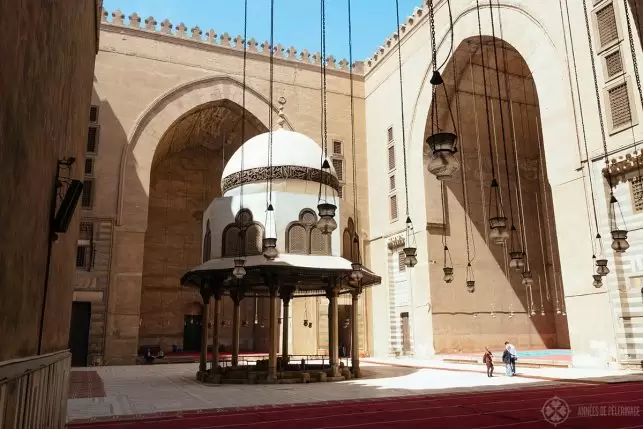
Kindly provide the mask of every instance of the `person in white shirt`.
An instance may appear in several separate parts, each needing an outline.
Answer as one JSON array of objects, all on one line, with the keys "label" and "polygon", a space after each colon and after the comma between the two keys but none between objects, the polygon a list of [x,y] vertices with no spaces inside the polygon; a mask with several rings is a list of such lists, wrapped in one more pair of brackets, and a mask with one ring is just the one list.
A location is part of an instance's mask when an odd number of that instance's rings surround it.
[{"label": "person in white shirt", "polygon": [[508,342],[505,342],[505,345],[506,349],[509,353],[510,361],[509,363],[511,370],[512,375],[515,375],[516,372],[515,363],[516,365],[517,355],[516,347],[512,344]]}]

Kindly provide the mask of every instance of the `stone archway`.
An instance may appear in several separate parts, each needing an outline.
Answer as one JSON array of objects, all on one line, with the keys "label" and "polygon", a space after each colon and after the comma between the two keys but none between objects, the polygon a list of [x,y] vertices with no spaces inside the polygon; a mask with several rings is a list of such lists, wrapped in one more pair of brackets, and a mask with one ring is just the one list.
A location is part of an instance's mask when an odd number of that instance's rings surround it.
[{"label": "stone archway", "polygon": [[[451,180],[440,182],[425,168],[426,210],[429,227],[427,239],[430,253],[437,262],[430,267],[431,295],[436,353],[475,352],[489,345],[500,345],[509,339],[521,349],[569,348],[567,320],[562,314],[564,309],[556,233],[549,184],[546,177],[540,126],[540,108],[530,72],[519,52],[502,40],[484,37],[481,44],[477,36],[457,46],[442,72],[449,101],[449,105],[441,87],[438,93],[437,106],[432,106],[425,130],[423,141],[434,132],[436,114],[440,131],[453,131],[452,114],[458,138],[458,159],[464,159],[463,165]],[[492,175],[491,160],[500,187],[504,215],[508,218],[508,226],[515,225],[516,229],[505,247],[493,243],[488,234],[489,191]],[[521,272],[510,268],[508,252],[512,250],[525,250],[535,283],[530,291],[521,284]],[[467,261],[467,233],[472,264],[477,284],[476,293],[470,295],[464,286]],[[454,269],[455,279],[452,284],[444,284],[442,269],[445,263]],[[424,145],[425,164],[429,161],[429,147]],[[465,217],[465,194],[470,209]],[[451,253],[445,256],[443,248],[446,243]],[[490,121],[487,125],[487,107]],[[442,212],[442,195],[445,207]]]},{"label": "stone archway", "polygon": [[[586,290],[588,272],[591,268],[591,252],[590,235],[585,208],[585,192],[579,165],[575,113],[570,91],[569,71],[565,51],[563,30],[558,13],[559,3],[554,1],[542,2],[537,9],[529,8],[523,1],[494,2],[496,37],[500,37],[498,30],[498,7],[502,17],[503,27],[502,39],[520,53],[531,73],[538,94],[547,179],[551,188],[555,221],[559,234],[557,239],[561,264],[562,283],[566,297]],[[575,355],[589,355],[595,338],[611,337],[606,326],[612,326],[610,309],[606,296],[596,296],[593,302],[597,309],[596,316],[589,325],[582,310],[588,303],[565,298],[569,327],[578,326],[577,330],[570,329],[570,342]],[[429,82],[432,68],[430,62],[430,48],[422,62],[424,73],[406,85],[410,93],[418,95],[412,104],[409,135],[411,155],[423,152],[425,126],[431,105],[431,86]],[[453,37],[454,49],[467,39],[477,37],[478,21],[476,5],[469,2],[452,2],[454,22]],[[436,6],[436,33],[438,37],[438,63],[451,58],[448,12],[444,1]],[[425,208],[430,202],[422,196],[409,202],[414,221],[423,224],[426,219]],[[424,166],[418,156],[410,156],[409,183],[423,183]],[[486,37],[492,36],[489,6],[480,1],[482,34]],[[418,321],[432,333],[419,340],[427,344],[433,344],[433,326],[430,313]],[[428,272],[415,271],[415,282],[429,284]],[[418,241],[418,252],[428,252],[428,234]],[[418,290],[417,299],[430,302],[431,292]],[[413,66],[418,67],[419,59]]]},{"label": "stone archway", "polygon": [[[188,264],[199,265],[202,247],[199,214],[205,207],[189,211],[180,225],[189,218],[192,223],[188,231],[174,231],[175,238],[183,234],[182,244],[167,247],[177,252],[174,257],[152,258],[145,255],[147,248],[166,244],[159,233],[167,224],[148,217],[150,208],[162,212],[167,199],[162,196],[168,193],[182,194],[182,207],[194,206],[194,202],[185,196],[185,188],[166,186],[168,181],[153,181],[153,171],[163,169],[166,176],[174,171],[184,185],[195,178],[186,173],[191,169],[201,170],[197,175],[203,183],[205,172],[213,173],[206,167],[207,159],[215,157],[220,176],[211,178],[207,195],[199,198],[199,204],[203,205],[220,192],[219,181],[224,162],[241,143],[241,137],[234,127],[239,121],[243,97],[243,86],[235,79],[225,76],[214,76],[180,85],[157,99],[142,115],[130,132],[128,145],[123,151],[119,194],[118,225],[115,231],[115,258],[110,286],[110,296],[119,297],[110,301],[108,308],[106,355],[111,364],[133,363],[140,342],[139,329],[149,333],[146,343],[164,344],[166,348],[179,341],[181,321],[181,303],[185,297],[180,296],[177,279]],[[246,137],[250,138],[260,132],[265,132],[269,114],[277,115],[278,109],[270,105],[266,97],[251,88],[246,88],[245,101],[247,115]],[[226,147],[225,158],[217,148],[220,143],[214,136],[227,133],[231,142]],[[151,285],[146,290],[160,297],[147,299],[148,308],[141,307],[144,283]],[[214,127],[197,126],[199,135],[193,133],[194,123],[212,121]],[[166,335],[169,325],[175,326],[172,335]],[[226,123],[224,127],[217,127],[215,123]],[[292,125],[286,120],[286,126],[292,130]]]}]

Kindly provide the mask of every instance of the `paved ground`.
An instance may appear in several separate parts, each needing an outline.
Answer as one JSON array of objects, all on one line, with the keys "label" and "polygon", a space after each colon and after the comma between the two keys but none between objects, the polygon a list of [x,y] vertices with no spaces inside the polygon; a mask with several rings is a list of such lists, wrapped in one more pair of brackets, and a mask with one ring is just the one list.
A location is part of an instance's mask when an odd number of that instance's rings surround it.
[{"label": "paved ground", "polygon": [[74,372],[95,372],[103,381],[105,397],[71,398],[68,404],[68,421],[106,417],[162,413],[172,411],[248,407],[266,405],[321,402],[339,400],[393,397],[444,392],[468,392],[514,388],[521,385],[549,385],[561,383],[540,378],[557,378],[562,375],[569,379],[591,378],[610,376],[628,376],[628,372],[564,369],[527,369],[523,371],[527,377],[499,377],[488,378],[479,365],[448,364],[443,362],[415,360],[400,361],[394,359],[386,363],[401,364],[409,367],[386,366],[364,363],[363,368],[371,377],[364,379],[344,382],[285,385],[228,385],[214,386],[199,384],[194,380],[198,364],[187,364],[115,367],[103,367]]}]

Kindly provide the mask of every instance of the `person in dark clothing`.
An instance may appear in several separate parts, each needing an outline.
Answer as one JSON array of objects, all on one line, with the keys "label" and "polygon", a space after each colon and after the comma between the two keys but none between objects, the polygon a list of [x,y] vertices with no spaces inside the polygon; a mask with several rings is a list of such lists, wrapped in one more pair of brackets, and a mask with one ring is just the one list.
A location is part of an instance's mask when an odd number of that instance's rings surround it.
[{"label": "person in dark clothing", "polygon": [[511,356],[508,350],[505,348],[502,355],[502,360],[505,365],[505,369],[507,377],[508,376],[513,376],[513,373],[511,365]]},{"label": "person in dark clothing", "polygon": [[483,361],[486,365],[487,371],[487,376],[492,378],[494,369],[493,359],[493,355],[488,348],[489,347],[485,347],[485,353],[483,357]]}]

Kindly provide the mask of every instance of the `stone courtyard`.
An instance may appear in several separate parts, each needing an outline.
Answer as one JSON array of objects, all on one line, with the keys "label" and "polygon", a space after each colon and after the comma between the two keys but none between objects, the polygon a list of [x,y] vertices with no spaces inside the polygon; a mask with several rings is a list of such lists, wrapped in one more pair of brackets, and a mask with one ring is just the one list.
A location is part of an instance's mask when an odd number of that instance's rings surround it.
[{"label": "stone courtyard", "polygon": [[[382,365],[366,362],[362,363],[365,379],[344,382],[284,385],[206,385],[193,380],[199,364],[181,364],[107,367],[74,370],[68,408],[68,421],[73,422],[174,413],[186,411],[247,408],[276,405],[315,403],[323,403],[328,401],[385,398],[431,394],[490,391],[527,386],[535,387],[557,385],[578,380],[596,384],[627,379],[628,381],[643,380],[643,376],[629,371],[617,370],[588,370],[565,368],[520,368],[516,377],[509,378],[502,375],[503,369],[497,365],[498,376],[487,378],[483,367],[471,364],[451,364],[434,360],[429,361],[416,359],[392,360],[379,360],[389,365]],[[88,389],[83,383],[91,383],[95,397],[82,397],[73,393]],[[96,373],[104,386],[104,395],[95,376],[78,377],[84,373]]]}]

